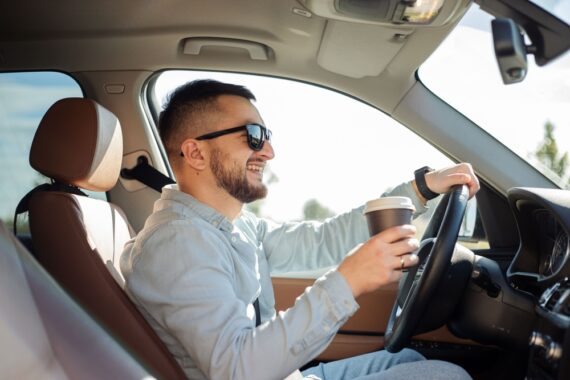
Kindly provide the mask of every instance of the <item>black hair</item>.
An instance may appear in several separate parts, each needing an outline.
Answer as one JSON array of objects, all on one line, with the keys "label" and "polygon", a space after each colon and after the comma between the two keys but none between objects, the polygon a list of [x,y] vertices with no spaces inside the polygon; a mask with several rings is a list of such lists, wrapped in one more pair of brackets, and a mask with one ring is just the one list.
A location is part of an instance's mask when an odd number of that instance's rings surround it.
[{"label": "black hair", "polygon": [[201,117],[204,117],[204,113],[215,111],[216,102],[216,98],[222,95],[233,95],[242,97],[251,100],[257,100],[252,92],[244,86],[225,83],[209,79],[203,80],[195,80],[187,83],[179,87],[169,95],[166,106],[160,115],[158,124],[159,134],[168,156],[171,160],[171,166],[173,163],[172,158],[179,157],[179,153],[180,145],[187,134]]}]

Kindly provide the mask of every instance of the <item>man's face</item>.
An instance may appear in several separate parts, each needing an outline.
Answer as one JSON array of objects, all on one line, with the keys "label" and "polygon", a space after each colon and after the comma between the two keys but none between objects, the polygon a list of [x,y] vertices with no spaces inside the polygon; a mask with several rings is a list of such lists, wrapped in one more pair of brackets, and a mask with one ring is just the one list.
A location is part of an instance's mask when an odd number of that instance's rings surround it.
[{"label": "man's face", "polygon": [[[267,187],[262,183],[264,169],[267,161],[275,157],[271,143],[266,141],[261,151],[254,151],[247,145],[247,132],[244,131],[219,137],[211,141],[210,160],[210,168],[216,180],[216,184],[242,203],[248,203],[263,198],[267,195]],[[235,127],[251,123],[264,124],[257,110],[250,101],[242,97],[225,95],[218,98],[218,104],[223,110],[222,117],[214,130],[221,130]]]}]

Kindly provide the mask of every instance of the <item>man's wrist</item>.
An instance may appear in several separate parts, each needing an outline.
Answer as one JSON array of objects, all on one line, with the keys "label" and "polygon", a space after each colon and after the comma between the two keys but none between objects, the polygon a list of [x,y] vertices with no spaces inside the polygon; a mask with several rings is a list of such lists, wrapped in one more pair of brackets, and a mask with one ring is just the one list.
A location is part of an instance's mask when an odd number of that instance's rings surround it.
[{"label": "man's wrist", "polygon": [[434,170],[427,166],[423,167],[418,169],[414,173],[415,178],[413,182],[414,188],[423,200],[428,201],[437,197],[439,194],[432,191],[427,185],[426,178],[426,174]]}]

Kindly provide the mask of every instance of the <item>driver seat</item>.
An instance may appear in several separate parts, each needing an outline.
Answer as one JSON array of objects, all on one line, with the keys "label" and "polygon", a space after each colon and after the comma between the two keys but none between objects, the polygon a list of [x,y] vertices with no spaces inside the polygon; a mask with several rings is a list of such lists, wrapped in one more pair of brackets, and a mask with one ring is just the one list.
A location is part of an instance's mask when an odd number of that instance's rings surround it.
[{"label": "driver seat", "polygon": [[163,343],[122,289],[123,280],[117,269],[119,258],[125,243],[135,234],[120,208],[108,202],[87,197],[81,190],[107,191],[114,187],[118,179],[121,164],[123,148],[121,126],[116,116],[93,100],[78,98],[67,98],[57,102],[46,112],[34,136],[30,154],[30,163],[32,167],[53,181],[52,185],[30,193],[27,201],[31,236],[36,258],[70,295],[158,378],[185,379],[184,373]]}]

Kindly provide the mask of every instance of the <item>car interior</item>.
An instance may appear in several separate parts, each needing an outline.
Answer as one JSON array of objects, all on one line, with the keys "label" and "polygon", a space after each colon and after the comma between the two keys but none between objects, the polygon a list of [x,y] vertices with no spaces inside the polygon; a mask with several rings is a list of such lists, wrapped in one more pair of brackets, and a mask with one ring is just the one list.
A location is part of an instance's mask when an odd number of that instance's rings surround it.
[{"label": "car interior", "polygon": [[[7,378],[185,378],[183,370],[125,292],[119,263],[124,244],[140,231],[164,185],[175,181],[156,129],[163,101],[161,89],[169,74],[203,78],[235,74],[276,81],[283,79],[336,93],[366,106],[419,138],[450,162],[470,162],[482,184],[473,206],[460,186],[433,203],[421,234],[420,265],[405,274],[401,282],[358,297],[359,311],[341,328],[328,348],[307,365],[341,359],[382,349],[396,352],[407,346],[429,357],[462,365],[474,379],[570,379],[570,197],[568,175],[561,170],[560,178],[539,169],[437,93],[422,80],[422,67],[474,10],[490,16],[488,50],[496,60],[496,81],[509,88],[534,80],[539,71],[561,62],[569,74],[570,9],[564,1],[492,0],[323,0],[215,1],[171,0],[152,2],[58,0],[54,2],[12,2],[1,5],[0,21],[0,164],[5,174],[0,231],[0,338],[0,373]],[[319,274],[272,273],[277,310],[287,310]],[[329,177],[337,187],[326,190],[337,198],[345,198],[342,173],[353,168],[325,167],[337,152],[324,157],[305,157],[317,182]],[[280,94],[276,86],[277,106],[302,121],[304,114],[287,103],[299,97],[314,112],[325,97],[305,100],[302,89]],[[392,142],[399,157],[410,158],[410,168],[423,164],[424,157]],[[564,90],[557,95],[567,107],[570,82],[560,77]],[[333,144],[333,130],[319,134],[322,145]],[[475,103],[475,90],[464,88],[465,101]],[[350,165],[364,165],[367,158],[356,158]],[[301,131],[318,127],[301,121]],[[507,133],[512,136],[527,134],[522,128]],[[343,134],[358,128],[346,122]],[[283,143],[282,150],[296,151],[297,147]],[[366,136],[359,136],[362,150],[366,150]],[[495,112],[473,103],[487,115]],[[356,121],[350,110],[337,109]],[[301,188],[310,194],[312,185]]]}]

